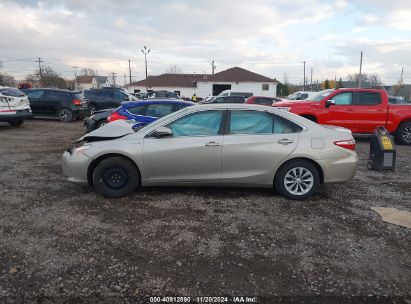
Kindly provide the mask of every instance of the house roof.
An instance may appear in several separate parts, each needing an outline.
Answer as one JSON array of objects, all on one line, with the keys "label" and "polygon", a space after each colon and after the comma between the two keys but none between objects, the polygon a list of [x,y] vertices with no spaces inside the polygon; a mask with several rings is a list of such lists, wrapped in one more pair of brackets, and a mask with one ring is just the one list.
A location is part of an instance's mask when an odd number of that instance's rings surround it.
[{"label": "house roof", "polygon": [[76,79],[77,83],[92,83],[92,81],[94,77],[95,76],[77,76]]},{"label": "house roof", "polygon": [[163,87],[196,87],[197,82],[277,82],[275,80],[239,67],[235,67],[220,72],[213,75],[209,74],[177,74],[167,73],[156,76],[149,76],[147,79],[130,83],[129,86]]},{"label": "house roof", "polygon": [[229,69],[228,69],[215,74],[208,77],[207,81],[233,82],[277,82],[276,80],[267,77],[250,71],[239,67],[234,67]]}]

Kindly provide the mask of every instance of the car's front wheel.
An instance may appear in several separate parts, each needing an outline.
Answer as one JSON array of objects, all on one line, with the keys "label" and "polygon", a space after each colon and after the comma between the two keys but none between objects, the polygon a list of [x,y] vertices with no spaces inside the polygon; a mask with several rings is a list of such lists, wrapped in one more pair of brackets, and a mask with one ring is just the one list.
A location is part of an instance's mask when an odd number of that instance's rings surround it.
[{"label": "car's front wheel", "polygon": [[73,113],[70,109],[66,108],[61,108],[58,113],[59,119],[63,122],[71,122],[73,119]]},{"label": "car's front wheel", "polygon": [[19,120],[21,121],[10,121],[9,124],[16,127],[22,125],[23,124],[23,120]]},{"label": "car's front wheel", "polygon": [[283,165],[279,170],[276,175],[274,183],[278,192],[285,197],[295,200],[303,200],[315,194],[320,183],[320,176],[316,167],[308,161],[300,159],[290,161]]},{"label": "car's front wheel", "polygon": [[95,189],[105,197],[116,198],[129,195],[134,192],[139,184],[140,179],[138,170],[133,162],[127,159],[120,157],[109,157],[100,162],[96,167],[93,174],[93,182]]}]

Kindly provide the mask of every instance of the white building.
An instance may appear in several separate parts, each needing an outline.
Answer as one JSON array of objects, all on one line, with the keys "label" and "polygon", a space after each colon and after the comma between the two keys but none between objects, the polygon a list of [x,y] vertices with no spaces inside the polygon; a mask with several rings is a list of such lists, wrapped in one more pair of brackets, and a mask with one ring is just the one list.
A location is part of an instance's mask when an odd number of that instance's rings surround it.
[{"label": "white building", "polygon": [[111,83],[109,77],[103,76],[77,76],[76,79],[76,89],[83,90],[94,88],[110,87]]},{"label": "white building", "polygon": [[172,74],[168,73],[156,76],[150,76],[146,79],[141,81],[131,83],[126,86],[131,93],[157,91],[163,90],[175,92],[181,97],[190,98],[194,93],[199,97],[215,96],[225,90],[234,90],[240,92],[246,92],[253,93],[254,96],[265,96],[276,97],[277,80],[237,67],[235,67],[220,72],[213,75],[209,74]]}]

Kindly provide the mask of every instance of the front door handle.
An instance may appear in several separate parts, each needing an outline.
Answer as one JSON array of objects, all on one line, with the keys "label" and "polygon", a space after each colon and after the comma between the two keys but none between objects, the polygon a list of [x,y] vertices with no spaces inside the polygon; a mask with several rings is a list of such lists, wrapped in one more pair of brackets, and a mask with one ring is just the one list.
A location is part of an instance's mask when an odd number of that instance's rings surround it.
[{"label": "front door handle", "polygon": [[220,146],[220,144],[212,141],[213,142],[209,142],[204,145],[208,147],[213,147]]},{"label": "front door handle", "polygon": [[279,144],[286,145],[290,144],[294,142],[293,140],[285,139],[281,139],[277,141]]}]

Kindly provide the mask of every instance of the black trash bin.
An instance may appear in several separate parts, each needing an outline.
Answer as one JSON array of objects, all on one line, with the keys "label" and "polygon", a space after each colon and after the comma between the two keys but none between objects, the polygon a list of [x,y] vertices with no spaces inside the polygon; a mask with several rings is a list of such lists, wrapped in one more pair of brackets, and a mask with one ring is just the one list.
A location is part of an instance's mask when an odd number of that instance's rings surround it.
[{"label": "black trash bin", "polygon": [[368,165],[369,169],[378,171],[385,170],[395,170],[396,156],[396,151],[392,136],[390,134],[385,127],[376,127],[378,128],[374,131],[370,141],[370,159]]}]

